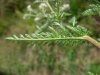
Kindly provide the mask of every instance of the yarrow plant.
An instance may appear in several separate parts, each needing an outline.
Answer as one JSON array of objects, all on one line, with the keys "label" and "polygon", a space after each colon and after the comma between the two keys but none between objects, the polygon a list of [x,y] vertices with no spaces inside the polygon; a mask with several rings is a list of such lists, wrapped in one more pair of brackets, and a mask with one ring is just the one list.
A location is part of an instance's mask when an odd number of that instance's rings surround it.
[{"label": "yarrow plant", "polygon": [[[5,39],[14,40],[25,40],[39,42],[37,41],[46,42],[55,42],[57,45],[57,43],[61,43],[61,42],[65,44],[65,43],[70,44],[76,44],[76,40],[75,42],[76,39],[78,44],[81,40],[83,40],[87,41],[91,43],[97,47],[100,48],[100,43],[96,41],[96,40],[91,37],[90,36],[90,31],[88,31],[84,26],[83,28],[80,24],[79,26],[77,21],[78,15],[73,15],[75,14],[71,13],[71,0],[70,2],[70,6],[69,4],[69,0],[67,3],[66,1],[54,0],[48,1],[50,0],[38,0],[38,1],[36,0],[35,3],[36,4],[40,3],[39,4],[37,11],[36,9],[32,9],[31,5],[28,5],[27,9],[28,13],[24,15],[25,20],[28,17],[32,17],[34,18],[34,22],[36,22],[37,26],[36,25],[37,29],[36,32],[30,35],[28,34],[20,34],[19,36],[13,35],[12,37],[8,37]],[[87,15],[87,13],[91,12],[93,16],[92,10],[92,9],[89,9],[87,10],[83,13],[81,14]],[[99,9],[95,6],[93,7],[96,9],[93,9],[93,12],[94,10],[98,11]],[[72,18],[67,18],[67,17],[71,17]],[[65,1],[66,3],[66,4],[64,3]]]},{"label": "yarrow plant", "polygon": [[[87,46],[87,42],[91,43],[99,49],[100,49],[100,42],[96,39],[99,39],[100,37],[98,37],[94,39],[93,36],[94,38],[92,31],[85,27],[84,27],[82,23],[79,22],[80,18],[85,19],[85,17],[89,17],[93,15],[97,14],[100,12],[98,8],[97,10],[96,4],[98,3],[95,4],[94,0],[88,0],[88,2],[89,6],[84,10],[82,9],[84,5],[82,5],[80,4],[86,2],[87,5],[87,0],[34,0],[34,5],[29,5],[27,6],[27,10],[23,18],[25,19],[32,20],[35,25],[36,23],[36,29],[34,33],[26,34],[13,35],[10,37],[5,38],[8,40],[19,41],[23,42],[24,41],[31,41],[32,45],[34,42],[34,46],[39,49],[39,52],[36,54],[38,55],[37,60],[39,63],[40,61],[39,66],[43,65],[44,68],[46,64],[47,69],[49,69],[50,73],[49,75],[54,75],[51,73],[55,72],[52,70],[56,69],[57,74],[53,74],[56,75],[63,75],[59,72],[61,71],[64,70],[62,71],[70,70],[71,74],[72,75],[77,75],[76,70],[78,70],[75,59],[77,57],[76,52],[77,47],[85,43]],[[64,60],[59,63],[55,58],[60,59],[58,55],[58,58],[55,53],[56,53],[56,50],[58,50],[58,54],[60,55],[58,48],[63,47],[65,51],[60,50],[62,51],[60,52],[64,52],[62,53],[69,59],[63,58]],[[47,46],[45,47],[50,46],[47,48],[45,49],[50,49],[50,52],[49,50],[45,51],[44,48],[45,44]],[[91,9],[91,4],[94,7],[92,8]],[[53,50],[55,46],[57,49]],[[91,73],[89,73],[89,75],[94,75]],[[55,62],[57,62],[58,63],[56,65]],[[86,74],[88,73],[84,70],[86,73]],[[36,53],[36,50],[35,52],[32,53]],[[79,3],[78,1],[79,1],[81,2]],[[46,52],[49,51],[49,53]],[[57,68],[57,69],[55,68],[56,66]],[[83,62],[83,57],[82,60]],[[42,48],[43,46],[43,50]],[[35,66],[37,66],[36,64]],[[97,12],[94,12],[95,11]],[[80,68],[79,69],[80,71]],[[82,70],[83,72],[83,69]]]}]

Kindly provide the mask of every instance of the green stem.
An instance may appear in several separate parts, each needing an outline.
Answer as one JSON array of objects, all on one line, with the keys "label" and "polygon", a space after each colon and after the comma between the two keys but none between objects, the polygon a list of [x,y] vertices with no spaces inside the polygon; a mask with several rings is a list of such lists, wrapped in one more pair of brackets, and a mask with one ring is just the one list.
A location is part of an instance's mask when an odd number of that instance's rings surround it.
[{"label": "green stem", "polygon": [[48,1],[48,0],[46,2],[46,3],[50,9],[53,14],[54,12],[54,11]]},{"label": "green stem", "polygon": [[25,41],[23,40],[28,41],[50,41],[54,40],[52,41],[57,40],[80,40],[81,38],[81,40],[85,38],[81,37],[73,37],[61,38],[36,38],[38,39],[30,38],[32,39],[28,38],[30,39],[26,38],[15,38],[9,37],[5,39],[16,40],[21,40]]},{"label": "green stem", "polygon": [[61,40],[85,40],[91,43],[97,47],[100,48],[100,43],[98,42],[94,39],[87,35],[80,37],[73,37],[59,38],[36,38],[38,39],[31,38],[17,38],[19,37],[15,38],[11,37],[6,38],[6,39],[11,40],[26,41],[48,41]]}]

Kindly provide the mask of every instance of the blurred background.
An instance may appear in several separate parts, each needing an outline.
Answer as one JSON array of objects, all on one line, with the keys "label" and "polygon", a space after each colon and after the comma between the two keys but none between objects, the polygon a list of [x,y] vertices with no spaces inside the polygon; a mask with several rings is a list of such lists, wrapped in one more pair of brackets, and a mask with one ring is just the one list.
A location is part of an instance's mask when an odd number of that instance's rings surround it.
[{"label": "blurred background", "polygon": [[[54,51],[51,45],[50,47],[46,46],[42,48],[34,45],[30,45],[26,42],[18,42],[5,40],[5,37],[10,36],[14,34],[20,34],[33,33],[35,30],[35,24],[32,19],[29,20],[23,19],[23,16],[26,11],[27,6],[32,4],[34,0],[0,0],[0,75],[100,75],[100,50],[93,46],[87,46],[86,44],[82,46],[75,48],[75,50],[71,50],[69,47],[67,51],[62,49],[62,48],[55,45],[55,49]],[[34,5],[32,6],[36,8],[36,5]]]}]

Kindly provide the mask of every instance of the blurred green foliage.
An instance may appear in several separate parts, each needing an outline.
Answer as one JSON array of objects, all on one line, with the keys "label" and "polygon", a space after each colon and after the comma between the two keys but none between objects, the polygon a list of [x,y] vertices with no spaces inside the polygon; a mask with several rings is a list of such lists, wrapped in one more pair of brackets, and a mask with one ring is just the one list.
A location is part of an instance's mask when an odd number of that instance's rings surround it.
[{"label": "blurred green foliage", "polygon": [[100,62],[96,61],[98,62],[91,63],[90,66],[90,70],[89,71],[93,73],[95,75],[97,74],[98,75],[100,74]]},{"label": "blurred green foliage", "polygon": [[[94,51],[95,49],[92,50],[92,46],[88,47],[84,46],[79,48],[79,45],[77,48],[71,49],[71,45],[70,48],[65,47],[67,46],[62,47],[62,45],[56,46],[44,46],[43,44],[42,48],[39,44],[35,45],[31,44],[29,45],[28,43],[30,42],[10,42],[9,45],[7,40],[5,43],[5,41],[1,39],[0,42],[0,71],[4,72],[11,73],[14,75],[32,75],[31,73],[34,73],[36,70],[36,74],[33,75],[37,75],[40,73],[40,75],[45,75],[40,71],[44,69],[47,74],[50,75],[54,75],[52,74],[59,75],[63,75],[61,74],[68,75],[79,75],[83,74],[84,75],[89,75],[86,73],[90,72],[94,74],[100,74],[100,63],[95,63],[91,64],[91,62],[93,59],[91,61],[91,52],[90,50]],[[14,34],[25,33],[33,33],[35,29],[35,24],[36,24],[33,19],[34,18],[31,18],[23,20],[22,18],[24,13],[26,13],[26,9],[27,5],[31,5],[32,4],[34,0],[0,0],[0,37],[10,35],[14,33]],[[38,12],[38,14],[40,10],[36,7],[40,4],[38,2],[36,5],[32,5]],[[72,10],[75,10],[75,14],[77,14],[78,8],[77,10],[78,5]],[[45,18],[41,19],[44,20],[41,22],[42,21],[37,22],[37,24],[41,25],[43,23]],[[84,49],[84,47],[88,48],[89,50]],[[76,0],[70,0],[74,2]],[[74,5],[76,5],[75,2]],[[73,4],[72,6],[74,7]],[[57,13],[59,14],[58,11]],[[86,66],[89,65],[88,67]],[[55,10],[57,10],[56,8]],[[89,67],[89,71],[88,69]],[[52,2],[51,3],[52,5]],[[55,15],[54,16],[55,18]]]},{"label": "blurred green foliage", "polygon": [[7,29],[8,31],[10,27],[13,26],[19,25],[17,24],[18,22],[16,21],[20,21],[21,24],[23,21],[21,18],[22,18],[24,11],[29,3],[30,5],[32,1],[33,0],[0,0],[0,36],[4,34],[5,35],[7,31]]}]

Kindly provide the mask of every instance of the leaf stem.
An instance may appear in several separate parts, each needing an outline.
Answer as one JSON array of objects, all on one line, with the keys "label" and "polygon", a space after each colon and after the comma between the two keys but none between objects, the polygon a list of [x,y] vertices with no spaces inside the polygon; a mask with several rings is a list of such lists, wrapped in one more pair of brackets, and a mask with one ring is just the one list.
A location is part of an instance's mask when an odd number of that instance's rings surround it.
[{"label": "leaf stem", "polygon": [[17,37],[18,38],[10,37],[9,37],[5,39],[12,40],[25,41],[48,41],[61,40],[85,40],[89,42],[95,46],[100,49],[100,43],[96,41],[96,40],[91,37],[87,35],[80,37],[72,37],[58,38],[34,38],[36,39],[32,38],[27,38],[23,37],[25,38]]}]

